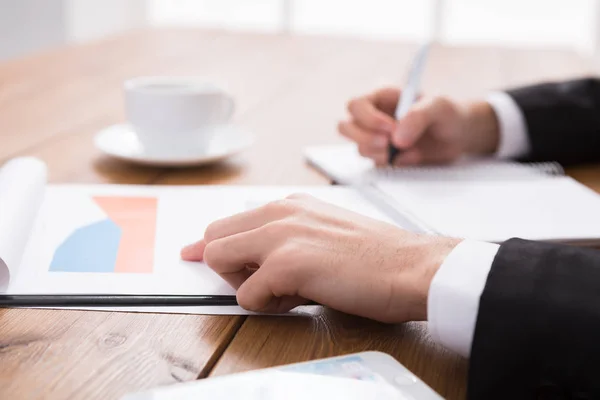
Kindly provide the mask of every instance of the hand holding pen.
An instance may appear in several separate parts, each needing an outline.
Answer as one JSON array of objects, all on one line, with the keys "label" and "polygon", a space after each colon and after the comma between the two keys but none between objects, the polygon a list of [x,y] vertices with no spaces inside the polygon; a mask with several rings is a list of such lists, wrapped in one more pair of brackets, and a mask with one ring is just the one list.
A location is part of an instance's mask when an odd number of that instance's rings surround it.
[{"label": "hand holding pen", "polygon": [[[351,100],[348,104],[350,118],[340,123],[338,127],[340,133],[356,143],[360,154],[371,159],[379,166],[389,165],[392,157],[394,166],[409,166],[423,164],[438,164],[451,162],[467,154],[475,154],[480,155],[493,153],[498,148],[498,127],[494,112],[486,102],[461,103],[445,97],[424,97],[417,98],[419,74],[410,73],[406,89],[385,88]],[[416,56],[413,66],[423,65]]]}]

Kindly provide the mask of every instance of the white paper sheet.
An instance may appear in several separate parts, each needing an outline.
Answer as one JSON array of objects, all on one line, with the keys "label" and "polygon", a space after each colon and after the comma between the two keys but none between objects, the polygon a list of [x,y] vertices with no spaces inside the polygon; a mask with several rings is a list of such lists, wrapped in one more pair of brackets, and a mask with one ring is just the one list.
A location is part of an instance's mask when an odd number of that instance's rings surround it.
[{"label": "white paper sheet", "polygon": [[34,158],[17,158],[6,163],[0,171],[0,292],[5,292],[19,265],[39,208],[43,197],[43,193],[46,183],[46,167],[42,162]]},{"label": "white paper sheet", "polygon": [[556,177],[551,179],[477,182],[462,181],[430,182],[426,181],[402,182],[385,182],[377,184],[379,188],[413,213],[426,224],[433,227],[442,235],[461,237],[477,240],[495,242],[502,242],[513,237],[534,240],[575,242],[600,239],[600,198],[597,193],[568,177]]}]

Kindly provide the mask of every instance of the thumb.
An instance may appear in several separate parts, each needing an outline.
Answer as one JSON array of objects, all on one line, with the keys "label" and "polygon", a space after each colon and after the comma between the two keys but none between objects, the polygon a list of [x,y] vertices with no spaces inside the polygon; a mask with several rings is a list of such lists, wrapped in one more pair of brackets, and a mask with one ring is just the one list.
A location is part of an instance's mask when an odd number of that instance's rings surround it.
[{"label": "thumb", "polygon": [[406,149],[412,147],[424,135],[428,128],[438,121],[444,114],[444,110],[447,105],[448,101],[442,98],[430,98],[417,101],[404,117],[397,122],[397,127],[392,137],[392,141],[394,145],[401,149]]}]

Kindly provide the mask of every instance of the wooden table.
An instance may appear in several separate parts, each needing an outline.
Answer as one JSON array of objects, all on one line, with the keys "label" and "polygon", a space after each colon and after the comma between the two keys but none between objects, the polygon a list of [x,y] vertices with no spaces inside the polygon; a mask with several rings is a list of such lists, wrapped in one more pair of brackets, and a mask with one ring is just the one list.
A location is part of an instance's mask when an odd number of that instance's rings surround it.
[{"label": "wooden table", "polygon": [[[301,152],[305,145],[340,142],[335,131],[336,122],[345,115],[345,102],[351,97],[383,85],[397,85],[414,49],[415,44],[365,41],[353,39],[246,34],[191,30],[143,31],[83,46],[58,49],[0,65],[0,162],[19,155],[35,155],[48,163],[51,182],[163,184],[327,184],[327,180],[305,165]],[[424,322],[390,326],[330,311],[308,318],[172,315],[40,310],[0,310],[0,399],[115,399],[130,391],[212,376],[365,350],[378,350],[390,353],[441,394],[450,399],[464,398],[468,363],[430,341]],[[197,75],[225,84],[238,101],[236,121],[256,134],[258,141],[248,152],[228,162],[210,167],[175,170],[132,166],[103,156],[93,147],[92,137],[99,129],[124,120],[121,81],[137,75]],[[461,98],[480,95],[491,89],[590,72],[587,61],[569,51],[446,47],[435,47],[425,79],[424,90],[428,93],[443,93]],[[592,166],[570,171],[577,178],[600,191],[600,168]]]}]

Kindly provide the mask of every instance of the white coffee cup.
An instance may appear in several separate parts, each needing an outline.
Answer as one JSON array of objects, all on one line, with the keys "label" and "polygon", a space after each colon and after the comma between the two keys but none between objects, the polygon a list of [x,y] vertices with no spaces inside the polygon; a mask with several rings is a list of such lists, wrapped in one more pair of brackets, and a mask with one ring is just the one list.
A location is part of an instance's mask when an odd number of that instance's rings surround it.
[{"label": "white coffee cup", "polygon": [[145,151],[151,154],[183,154],[205,150],[213,137],[217,127],[229,121],[234,111],[235,106],[233,98],[217,86],[195,78],[163,77],[141,77],[126,81],[124,85],[126,110],[128,120]]}]

